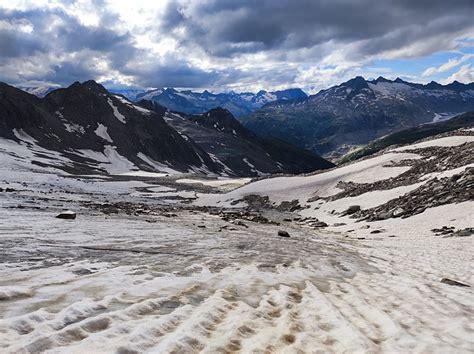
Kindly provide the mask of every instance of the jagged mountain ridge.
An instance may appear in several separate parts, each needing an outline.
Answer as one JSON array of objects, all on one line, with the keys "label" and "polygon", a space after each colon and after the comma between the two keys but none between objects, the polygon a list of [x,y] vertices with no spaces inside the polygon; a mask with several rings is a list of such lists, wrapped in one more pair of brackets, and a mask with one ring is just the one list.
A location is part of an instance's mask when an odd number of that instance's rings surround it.
[{"label": "jagged mountain ridge", "polygon": [[34,139],[37,144],[45,149],[58,152],[75,162],[73,171],[81,170],[88,171],[92,170],[103,171],[100,162],[113,161],[125,168],[149,170],[151,171],[170,168],[180,171],[185,171],[195,168],[217,173],[221,170],[200,148],[185,140],[162,120],[159,115],[132,104],[121,97],[110,94],[104,87],[92,81],[81,83],[76,82],[67,88],[52,91],[45,98],[41,99],[5,84],[0,85],[0,136],[16,140],[29,140]]},{"label": "jagged mountain ridge", "polygon": [[[310,154],[315,160],[301,168],[302,164],[282,164],[272,158],[262,170],[256,170],[249,164],[223,165],[219,158],[208,153],[191,138],[182,134],[166,123],[163,118],[167,110],[155,103],[150,103],[150,110],[134,104],[122,96],[109,93],[102,85],[92,81],[81,83],[75,83],[67,88],[54,90],[42,99],[5,84],[0,85],[0,137],[6,138],[41,147],[45,151],[51,151],[68,160],[61,168],[74,173],[106,172],[113,174],[135,170],[154,171],[173,171],[250,176],[264,173],[283,172],[288,173],[307,172],[320,168],[327,167],[327,162],[311,153],[297,149],[293,157],[296,161],[300,158],[297,153]],[[258,156],[249,157],[249,161],[260,161],[262,157]],[[265,154],[266,160],[266,152],[260,151],[261,155]],[[243,152],[243,158],[248,156]]]},{"label": "jagged mountain ridge", "polygon": [[257,93],[247,92],[240,93],[232,92],[215,94],[206,90],[203,92],[194,92],[190,90],[180,91],[173,88],[167,88],[163,89],[156,89],[137,94],[134,92],[126,92],[132,100],[138,101],[142,99],[149,100],[157,102],[173,111],[177,111],[189,114],[198,114],[206,112],[214,108],[221,107],[227,109],[236,117],[252,112],[266,104],[278,100],[290,100],[298,98],[304,98],[308,96],[301,90],[297,88],[278,91],[269,92],[262,90]]},{"label": "jagged mountain ridge", "polygon": [[325,169],[334,167],[333,164],[308,151],[294,146],[277,139],[262,138],[251,132],[239,123],[228,110],[219,107],[199,115],[186,115],[182,113],[169,111],[162,106],[155,102],[143,100],[137,103],[143,107],[154,110],[163,116],[164,120],[187,139],[192,139],[198,146],[209,154],[214,161],[222,166],[226,170],[232,170],[241,175],[249,174],[282,173],[289,170],[295,173],[305,173],[315,169]]},{"label": "jagged mountain ridge", "polygon": [[444,86],[434,82],[425,85],[411,83],[398,79],[392,81],[381,77],[375,80],[368,81],[361,77],[357,77],[344,83],[319,92],[307,98],[269,103],[254,113],[239,119],[248,128],[258,134],[275,136],[325,156],[338,157],[357,146],[364,145],[379,137],[421,124],[439,120],[454,114],[474,110],[474,83],[464,84],[457,82]]},{"label": "jagged mountain ridge", "polygon": [[[219,107],[226,108],[236,117],[251,113],[266,104],[278,100],[290,100],[306,98],[307,94],[299,88],[293,88],[271,92],[262,90],[256,93],[248,92],[237,93],[233,91],[229,92],[215,94],[206,90],[202,92],[197,92],[189,90],[179,90],[172,88],[163,88],[147,90],[132,88],[111,88],[107,90],[112,93],[121,95],[133,102],[144,100],[149,100],[157,102],[173,111],[177,111],[189,114],[198,114],[206,112],[211,109]],[[37,87],[30,87],[17,87],[24,91],[35,95],[39,97],[43,97],[58,87],[41,86]]]}]

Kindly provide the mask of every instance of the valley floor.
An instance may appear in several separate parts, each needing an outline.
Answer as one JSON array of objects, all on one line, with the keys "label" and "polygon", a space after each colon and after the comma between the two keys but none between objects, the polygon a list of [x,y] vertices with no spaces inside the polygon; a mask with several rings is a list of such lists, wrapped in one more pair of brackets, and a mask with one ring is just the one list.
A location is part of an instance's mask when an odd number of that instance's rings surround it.
[{"label": "valley floor", "polygon": [[[474,256],[473,237],[439,237],[429,229],[448,225],[460,230],[472,227],[473,200],[433,207],[411,217],[368,222],[342,217],[340,211],[356,201],[367,208],[407,192],[408,187],[340,199],[300,211],[301,215],[317,212],[327,217],[328,228],[314,228],[295,213],[279,211],[229,211],[223,207],[204,207],[190,203],[200,194],[218,186],[225,191],[226,184],[186,179],[178,189],[172,181],[141,177],[115,179],[98,177],[77,178],[19,171],[9,174],[4,171],[1,182],[0,215],[0,353],[34,352],[64,353],[209,352],[246,352],[449,353],[470,353],[474,351],[473,291],[474,277],[472,270]],[[66,208],[77,212],[76,220],[62,220],[54,217]],[[396,173],[379,173],[385,178],[402,173],[406,168],[392,167]],[[461,282],[471,287],[456,286],[442,278]],[[286,230],[291,237],[278,236],[278,230]],[[231,180],[233,187],[249,181]]]}]

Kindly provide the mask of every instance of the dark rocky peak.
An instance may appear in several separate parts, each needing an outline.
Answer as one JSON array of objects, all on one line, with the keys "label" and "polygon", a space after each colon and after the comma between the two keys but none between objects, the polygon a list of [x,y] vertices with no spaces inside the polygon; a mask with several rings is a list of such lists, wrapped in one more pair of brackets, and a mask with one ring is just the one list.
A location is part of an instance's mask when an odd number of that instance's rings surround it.
[{"label": "dark rocky peak", "polygon": [[358,76],[342,84],[335,88],[349,88],[351,89],[345,98],[346,101],[350,101],[356,96],[360,94],[367,96],[371,98],[376,98],[373,92],[368,85],[367,81],[361,76]]},{"label": "dark rocky peak", "polygon": [[224,117],[234,119],[234,118],[231,112],[228,110],[224,108],[220,107],[216,107],[216,108],[210,110],[205,114],[204,115],[208,117],[220,117],[220,118]]},{"label": "dark rocky peak", "polygon": [[472,89],[474,89],[474,83],[466,84],[461,83],[456,80],[451,83],[447,85],[443,86],[446,88],[451,90],[458,91],[458,92],[467,90]]},{"label": "dark rocky peak", "polygon": [[91,80],[83,83],[76,82],[66,88],[60,88],[49,93],[44,99],[44,103],[51,108],[54,106],[61,107],[63,106],[68,107],[74,106],[75,108],[84,110],[88,108],[91,110],[102,102],[102,106],[106,102],[105,97],[110,94],[103,86]]},{"label": "dark rocky peak", "polygon": [[38,106],[41,100],[37,97],[5,83],[0,83],[0,136],[9,138],[16,139],[13,133],[13,129],[25,129],[31,127],[38,127],[43,125],[45,120],[42,113],[38,108]]},{"label": "dark rocky peak", "polygon": [[209,128],[213,128],[223,132],[230,133],[234,133],[245,135],[249,134],[249,131],[241,125],[241,123],[236,120],[230,111],[222,107],[218,107],[200,115],[195,115],[190,117],[190,119],[197,123],[201,125]]},{"label": "dark rocky peak", "polygon": [[153,111],[157,113],[163,118],[164,114],[169,110],[167,108],[159,104],[158,102],[149,100],[143,100],[143,99],[136,103],[137,105],[149,110]]},{"label": "dark rocky peak", "polygon": [[341,84],[341,86],[349,87],[353,89],[354,90],[360,90],[364,88],[370,89],[365,79],[361,76],[358,76],[354,78],[349,80],[346,82]]},{"label": "dark rocky peak", "polygon": [[424,86],[426,87],[424,88],[431,89],[442,89],[444,88],[443,85],[440,84],[434,81],[432,81]]},{"label": "dark rocky peak", "polygon": [[410,85],[410,83],[401,79],[401,78],[398,77],[392,82],[397,83],[406,84]]},{"label": "dark rocky peak", "polygon": [[372,83],[376,84],[381,82],[385,82],[392,83],[392,81],[381,76],[379,76],[379,77],[371,82]]},{"label": "dark rocky peak", "polygon": [[290,99],[305,98],[309,96],[301,89],[299,88],[288,88],[290,89],[281,90],[273,92],[277,97],[279,99]]},{"label": "dark rocky peak", "polygon": [[[109,93],[105,87],[98,83],[93,80],[88,80],[79,85],[95,93],[106,94],[108,94]],[[73,85],[77,84],[78,83],[74,83]]]}]

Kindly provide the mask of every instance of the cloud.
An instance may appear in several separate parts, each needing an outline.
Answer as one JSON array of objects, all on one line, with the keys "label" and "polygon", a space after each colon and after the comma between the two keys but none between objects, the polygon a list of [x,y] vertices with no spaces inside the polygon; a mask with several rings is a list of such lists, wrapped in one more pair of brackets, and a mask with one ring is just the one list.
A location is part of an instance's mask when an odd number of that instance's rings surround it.
[{"label": "cloud", "polygon": [[442,73],[450,70],[458,66],[468,60],[474,57],[474,55],[472,54],[466,54],[462,56],[462,57],[450,59],[447,62],[442,65],[438,67],[431,67],[425,70],[422,74],[423,77],[431,76],[438,73]]},{"label": "cloud", "polygon": [[[161,30],[179,40],[185,45],[196,43],[212,55],[226,57],[258,51],[296,50],[323,45],[329,41],[339,44],[361,42],[357,55],[371,55],[411,45],[415,42],[422,44],[428,39],[443,36],[451,40],[462,31],[473,28],[472,17],[472,1],[459,0],[454,3],[439,0],[427,1],[375,1],[369,0],[351,1],[337,0],[333,1],[289,0],[269,0],[251,1],[218,0],[204,2],[176,0],[168,4]],[[426,48],[426,53],[441,48]],[[401,53],[401,56],[409,56],[409,53]],[[440,47],[446,43],[439,43]]]},{"label": "cloud", "polygon": [[135,81],[139,82],[145,87],[204,87],[213,85],[216,80],[222,75],[214,70],[204,70],[190,64],[183,60],[178,60],[169,56],[165,56],[160,60],[152,59],[145,56],[144,59],[138,61],[124,68],[122,72],[126,75],[134,77]]},{"label": "cloud", "polygon": [[464,83],[469,83],[474,82],[474,68],[471,64],[467,64],[462,66],[459,70],[442,81],[443,84],[447,84],[452,82],[454,81],[458,81]]},{"label": "cloud", "polygon": [[88,26],[82,23],[80,19],[60,8],[35,8],[27,11],[0,9],[0,68],[2,72],[1,77],[13,78],[13,81],[49,80],[62,84],[70,84],[72,80],[85,80],[89,78],[96,78],[104,72],[100,69],[118,70],[132,59],[137,52],[132,35],[128,32],[118,30],[108,25],[115,17],[109,13],[104,13],[95,26]]},{"label": "cloud", "polygon": [[[204,1],[170,0],[157,3],[144,0],[135,0],[133,4],[108,0],[54,1],[11,0],[0,5],[0,80],[15,83],[35,80],[67,85],[76,80],[82,81],[92,79],[143,87],[169,87],[208,88],[220,91],[231,89],[240,90],[279,89],[291,86],[301,86],[311,92],[339,82],[357,74],[379,76],[371,67],[377,59],[389,60],[401,58],[414,59],[443,51],[455,51],[473,45],[472,0],[460,0],[450,3],[438,0],[391,0],[387,1],[365,0],[210,0]],[[426,75],[446,72],[465,63],[468,59],[458,60],[425,70]],[[414,73],[397,72],[401,76]]]}]

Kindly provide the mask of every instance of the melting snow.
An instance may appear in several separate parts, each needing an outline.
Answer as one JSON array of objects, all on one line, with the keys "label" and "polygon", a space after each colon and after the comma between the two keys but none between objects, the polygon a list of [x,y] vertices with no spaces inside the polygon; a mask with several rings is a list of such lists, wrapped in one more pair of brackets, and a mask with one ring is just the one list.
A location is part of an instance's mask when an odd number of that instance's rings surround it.
[{"label": "melting snow", "polygon": [[35,139],[29,135],[21,129],[20,130],[14,129],[13,128],[13,132],[15,136],[16,137],[20,140],[31,144],[35,144],[37,143],[36,139]]},{"label": "melting snow", "polygon": [[109,135],[107,131],[107,127],[100,123],[98,123],[98,126],[96,130],[94,131],[96,135],[107,141],[111,143],[113,143],[113,141]]},{"label": "melting snow", "polygon": [[195,184],[195,183],[217,188],[223,190],[231,190],[246,184],[251,181],[251,178],[238,178],[232,179],[224,178],[212,180],[208,179],[189,179],[180,179],[176,180],[176,183],[191,184]]},{"label": "melting snow", "polygon": [[107,98],[108,102],[110,106],[113,110],[115,117],[121,122],[125,124],[126,123],[126,119],[124,115],[119,112],[117,108],[113,103],[113,101],[109,98]]},{"label": "melting snow", "polygon": [[452,146],[456,146],[461,145],[465,143],[474,141],[474,136],[467,135],[465,136],[452,136],[444,137],[437,139],[430,140],[411,145],[401,147],[390,150],[393,151],[402,151],[414,149],[420,149],[435,146],[447,147]]},{"label": "melting snow", "polygon": [[383,155],[361,161],[325,172],[307,176],[279,177],[266,179],[249,184],[237,190],[224,195],[205,195],[197,201],[198,204],[223,205],[228,201],[240,199],[245,195],[254,194],[269,196],[271,200],[278,203],[291,199],[297,199],[303,202],[310,198],[315,194],[324,197],[336,194],[341,190],[335,186],[341,181],[360,183],[368,183],[389,178],[394,177],[410,169],[410,166],[398,167],[384,167],[389,163],[403,160],[420,158],[418,154],[404,153],[389,153]]},{"label": "melting snow", "polygon": [[136,156],[145,162],[152,167],[159,171],[162,171],[167,173],[168,174],[178,174],[182,173],[171,168],[167,165],[154,160],[145,154],[140,152]]}]

